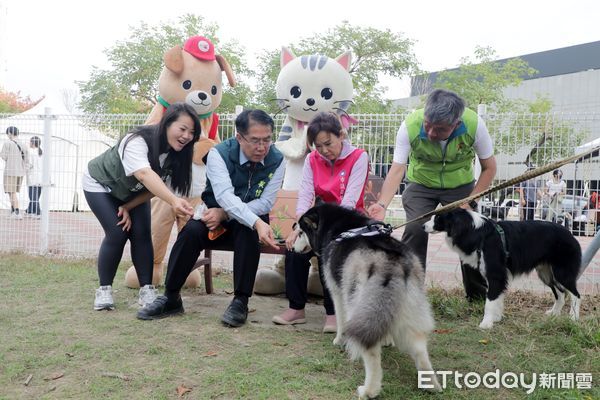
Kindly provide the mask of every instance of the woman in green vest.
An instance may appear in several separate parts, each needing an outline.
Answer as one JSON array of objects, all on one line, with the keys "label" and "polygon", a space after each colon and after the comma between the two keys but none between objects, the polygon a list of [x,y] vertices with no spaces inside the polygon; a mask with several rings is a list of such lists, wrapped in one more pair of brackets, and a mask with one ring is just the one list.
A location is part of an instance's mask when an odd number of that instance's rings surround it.
[{"label": "woman in green vest", "polygon": [[[86,200],[105,231],[105,236],[100,247],[98,258],[98,270],[100,286],[95,293],[94,310],[113,310],[112,285],[126,242],[130,241],[131,255],[140,283],[139,304],[143,306],[153,302],[156,297],[156,290],[152,284],[153,252],[151,236],[150,199],[157,196],[171,205],[176,214],[193,216],[193,209],[188,202],[176,195],[187,196],[191,185],[191,169],[193,146],[201,133],[200,121],[192,107],[183,103],[174,103],[166,112],[158,125],[140,126],[122,138],[117,145],[90,161],[83,176],[82,183]],[[176,194],[170,191],[168,184]]]}]

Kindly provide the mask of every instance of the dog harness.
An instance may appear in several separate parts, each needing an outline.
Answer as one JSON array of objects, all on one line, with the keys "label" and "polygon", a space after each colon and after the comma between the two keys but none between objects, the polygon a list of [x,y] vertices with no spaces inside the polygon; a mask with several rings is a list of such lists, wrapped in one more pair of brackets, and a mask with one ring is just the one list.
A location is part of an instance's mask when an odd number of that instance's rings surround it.
[{"label": "dog harness", "polygon": [[[510,255],[508,249],[504,231],[500,225],[496,223],[493,224],[497,232],[500,236],[500,238],[502,243],[502,247],[504,254],[505,258],[505,262],[508,262]],[[479,271],[480,267],[481,261],[481,256],[483,245],[483,240],[482,238],[481,246],[477,249],[476,254],[477,252],[477,268]]]},{"label": "dog harness", "polygon": [[393,230],[391,224],[385,224],[381,222],[375,222],[362,227],[356,228],[343,232],[334,239],[337,243],[343,240],[360,236],[390,236]]},{"label": "dog harness", "polygon": [[500,225],[494,222],[494,226],[496,230],[500,236],[504,253],[505,255],[505,260],[508,260],[510,255],[508,249],[504,231]]}]

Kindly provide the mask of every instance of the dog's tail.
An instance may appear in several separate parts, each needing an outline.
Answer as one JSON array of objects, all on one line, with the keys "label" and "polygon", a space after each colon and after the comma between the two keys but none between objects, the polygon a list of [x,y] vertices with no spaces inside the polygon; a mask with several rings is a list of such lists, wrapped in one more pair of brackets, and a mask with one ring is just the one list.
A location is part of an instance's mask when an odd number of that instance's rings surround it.
[{"label": "dog's tail", "polygon": [[354,359],[357,355],[355,350],[359,348],[369,349],[389,337],[399,305],[399,299],[397,295],[398,285],[405,283],[402,278],[392,275],[380,275],[376,274],[365,280],[358,278],[364,282],[355,286],[355,292],[352,296],[351,303],[347,309],[347,320],[344,326],[344,338],[348,350]]}]

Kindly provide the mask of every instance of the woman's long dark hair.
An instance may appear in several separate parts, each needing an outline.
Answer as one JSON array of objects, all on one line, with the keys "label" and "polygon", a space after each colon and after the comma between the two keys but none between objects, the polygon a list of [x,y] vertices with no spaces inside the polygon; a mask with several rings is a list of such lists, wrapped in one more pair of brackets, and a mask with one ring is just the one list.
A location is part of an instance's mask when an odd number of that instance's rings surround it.
[{"label": "woman's long dark hair", "polygon": [[37,148],[39,157],[40,156],[42,156],[43,152],[41,147],[41,139],[37,136],[32,136],[30,139],[30,143],[36,148]]},{"label": "woman's long dark hair", "polygon": [[[201,133],[201,125],[195,110],[190,106],[184,103],[173,103],[166,111],[158,125],[144,125],[135,129],[124,145],[123,153],[128,142],[136,136],[142,137],[148,145],[149,151],[148,158],[153,171],[160,173],[159,155],[168,151],[167,159],[169,159],[171,170],[171,186],[179,195],[188,196],[191,185],[191,167],[193,155],[193,148]],[[184,147],[181,151],[177,152],[169,147],[167,137],[167,129],[183,114],[188,114],[194,123],[194,139]]]}]

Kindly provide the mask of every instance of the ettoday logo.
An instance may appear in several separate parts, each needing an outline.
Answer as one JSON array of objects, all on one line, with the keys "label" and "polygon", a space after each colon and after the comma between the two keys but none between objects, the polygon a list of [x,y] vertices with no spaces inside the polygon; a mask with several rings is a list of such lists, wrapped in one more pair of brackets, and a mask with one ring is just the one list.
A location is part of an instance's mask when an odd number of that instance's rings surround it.
[{"label": "ettoday logo", "polygon": [[522,373],[506,372],[502,373],[498,368],[495,371],[489,372],[482,375],[476,372],[471,372],[463,373],[456,371],[418,371],[418,387],[424,389],[433,389],[433,376],[437,376],[443,389],[453,383],[455,387],[460,389],[464,388],[471,389],[477,388],[483,385],[485,388],[494,389],[504,388],[511,389],[525,389],[526,394],[531,394],[536,388],[543,389],[567,389],[571,388],[584,389],[592,389],[592,373]]}]

